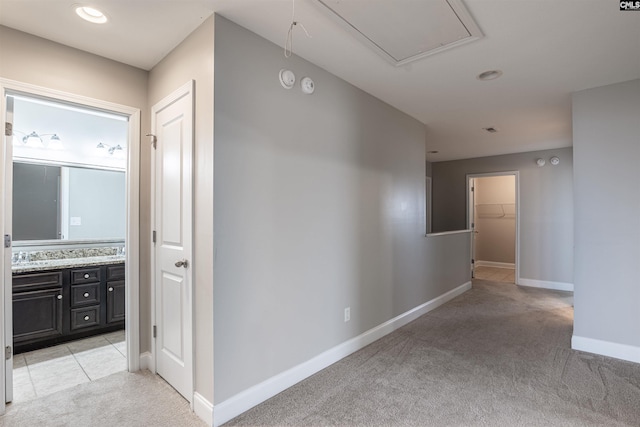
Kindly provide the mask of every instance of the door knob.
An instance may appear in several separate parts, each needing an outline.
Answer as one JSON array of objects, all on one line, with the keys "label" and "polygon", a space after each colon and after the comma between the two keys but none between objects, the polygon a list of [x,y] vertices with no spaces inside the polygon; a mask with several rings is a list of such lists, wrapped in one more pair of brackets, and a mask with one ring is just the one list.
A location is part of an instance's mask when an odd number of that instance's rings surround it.
[{"label": "door knob", "polygon": [[187,268],[188,266],[188,261],[185,259],[184,259],[176,262],[175,265],[177,267],[182,267]]}]

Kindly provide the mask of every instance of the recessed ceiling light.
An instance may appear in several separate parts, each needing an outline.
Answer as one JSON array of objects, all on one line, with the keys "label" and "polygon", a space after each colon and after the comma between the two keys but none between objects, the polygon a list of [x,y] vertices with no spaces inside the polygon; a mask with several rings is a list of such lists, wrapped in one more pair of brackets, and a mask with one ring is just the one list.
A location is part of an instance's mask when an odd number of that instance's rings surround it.
[{"label": "recessed ceiling light", "polygon": [[499,70],[489,70],[478,74],[477,79],[485,81],[490,80],[496,79],[501,76],[502,76],[503,72]]},{"label": "recessed ceiling light", "polygon": [[93,23],[102,24],[107,22],[107,17],[99,10],[92,7],[84,6],[78,6],[75,10],[77,15],[81,17],[81,18],[85,20]]}]

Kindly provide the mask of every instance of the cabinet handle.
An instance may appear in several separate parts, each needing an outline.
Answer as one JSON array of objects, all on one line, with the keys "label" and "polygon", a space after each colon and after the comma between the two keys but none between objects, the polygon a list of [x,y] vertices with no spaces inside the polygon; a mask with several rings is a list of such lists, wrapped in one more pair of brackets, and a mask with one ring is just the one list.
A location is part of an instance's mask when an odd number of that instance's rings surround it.
[{"label": "cabinet handle", "polygon": [[61,295],[57,295],[57,299],[60,300],[64,297]]},{"label": "cabinet handle", "polygon": [[108,290],[109,292],[113,292],[114,288],[113,287],[109,287]]},{"label": "cabinet handle", "polygon": [[87,315],[85,317],[84,315],[84,320],[87,321],[91,318]]},{"label": "cabinet handle", "polygon": [[85,273],[84,276],[85,279],[87,279],[91,276],[87,273]]},{"label": "cabinet handle", "polygon": [[86,292],[82,295],[86,298],[88,298],[90,294],[87,292]]}]

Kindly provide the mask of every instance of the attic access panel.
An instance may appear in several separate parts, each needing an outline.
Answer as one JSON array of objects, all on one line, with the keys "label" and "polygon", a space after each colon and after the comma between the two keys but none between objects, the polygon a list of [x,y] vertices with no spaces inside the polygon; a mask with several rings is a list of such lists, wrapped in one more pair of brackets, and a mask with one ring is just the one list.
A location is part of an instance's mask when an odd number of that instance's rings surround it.
[{"label": "attic access panel", "polygon": [[461,0],[315,0],[321,5],[325,7],[333,18],[358,38],[394,65],[399,66],[454,47],[480,39],[483,35]]}]

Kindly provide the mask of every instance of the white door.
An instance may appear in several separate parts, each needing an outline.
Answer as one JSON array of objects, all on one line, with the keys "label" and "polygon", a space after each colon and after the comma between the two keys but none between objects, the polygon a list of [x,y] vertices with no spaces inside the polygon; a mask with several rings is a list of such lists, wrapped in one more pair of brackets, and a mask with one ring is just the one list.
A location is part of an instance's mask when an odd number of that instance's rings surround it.
[{"label": "white door", "polygon": [[468,227],[471,231],[470,235],[471,237],[470,250],[471,248],[471,277],[474,278],[475,266],[475,253],[477,233],[475,225],[476,220],[475,215],[475,178],[468,178]]},{"label": "white door", "polygon": [[154,228],[156,235],[154,267],[154,282],[156,335],[155,348],[156,372],[191,403],[193,392],[192,306],[193,302],[192,281],[192,207],[193,105],[193,82],[189,82],[153,107],[152,116],[156,147],[155,154]]}]

